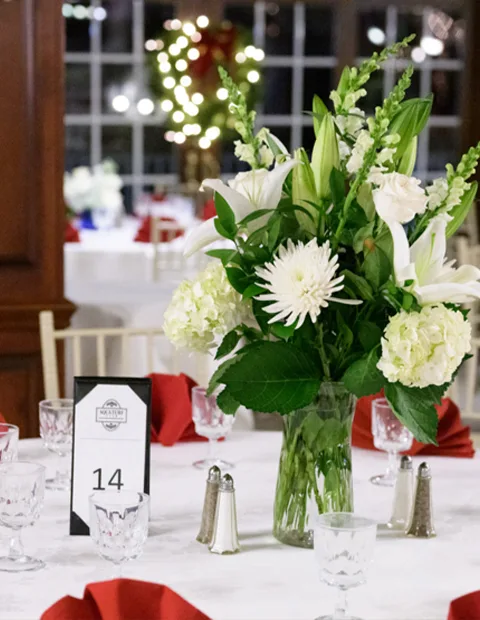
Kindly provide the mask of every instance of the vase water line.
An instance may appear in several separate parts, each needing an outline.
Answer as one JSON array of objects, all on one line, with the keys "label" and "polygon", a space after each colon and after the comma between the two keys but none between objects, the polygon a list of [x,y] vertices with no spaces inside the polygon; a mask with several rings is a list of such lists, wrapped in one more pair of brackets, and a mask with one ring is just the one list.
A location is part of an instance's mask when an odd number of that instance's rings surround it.
[{"label": "vase water line", "polygon": [[313,548],[313,519],[315,515],[327,512],[353,512],[353,500],[351,448],[351,432],[356,400],[341,383],[324,382],[314,402],[306,408],[294,412],[284,418],[284,433],[277,482],[274,511],[274,536],[283,543],[308,548]]}]

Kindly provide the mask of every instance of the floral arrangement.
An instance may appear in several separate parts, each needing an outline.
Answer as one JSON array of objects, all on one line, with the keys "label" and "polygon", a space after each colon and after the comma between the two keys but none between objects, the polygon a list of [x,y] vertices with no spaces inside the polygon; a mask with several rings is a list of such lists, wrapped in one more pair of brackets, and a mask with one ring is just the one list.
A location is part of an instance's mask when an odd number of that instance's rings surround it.
[{"label": "floral arrangement", "polygon": [[160,100],[161,109],[168,114],[169,128],[165,135],[166,140],[180,144],[188,141],[206,150],[226,132],[232,133],[236,119],[229,111],[227,103],[228,93],[219,80],[217,69],[218,64],[224,66],[234,77],[242,94],[253,107],[260,78],[259,63],[264,57],[264,51],[252,45],[247,36],[229,21],[213,25],[205,15],[201,15],[195,21],[167,20],[164,24],[165,31],[159,39],[146,41],[151,71],[151,87]]}]

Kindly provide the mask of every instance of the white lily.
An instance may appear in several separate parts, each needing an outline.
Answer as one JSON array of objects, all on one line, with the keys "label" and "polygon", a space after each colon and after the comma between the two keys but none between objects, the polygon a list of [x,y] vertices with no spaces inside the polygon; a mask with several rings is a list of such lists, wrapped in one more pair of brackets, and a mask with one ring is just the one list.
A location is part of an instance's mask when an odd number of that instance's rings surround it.
[{"label": "white lily", "polygon": [[414,294],[420,304],[449,303],[468,303],[480,298],[480,269],[470,265],[462,265],[457,269],[453,267],[455,260],[446,262],[446,228],[449,218],[445,215],[439,215],[431,220],[423,234],[409,247],[407,235],[403,227],[399,222],[391,221],[386,222],[390,229],[394,244],[394,268],[396,281],[399,286],[404,287],[404,283],[410,279],[414,282],[409,286],[405,287]]},{"label": "white lily", "polygon": [[[236,222],[240,221],[252,212],[262,209],[275,209],[280,201],[283,184],[290,171],[299,162],[291,160],[278,165],[271,172],[263,169],[240,173],[227,185],[218,179],[207,179],[202,183],[203,187],[208,187],[219,193],[226,201],[234,213]],[[224,238],[215,230],[213,217],[191,231],[186,240],[185,255],[189,256],[208,245]],[[266,216],[253,221],[249,226],[249,231],[253,231],[263,226]]]}]

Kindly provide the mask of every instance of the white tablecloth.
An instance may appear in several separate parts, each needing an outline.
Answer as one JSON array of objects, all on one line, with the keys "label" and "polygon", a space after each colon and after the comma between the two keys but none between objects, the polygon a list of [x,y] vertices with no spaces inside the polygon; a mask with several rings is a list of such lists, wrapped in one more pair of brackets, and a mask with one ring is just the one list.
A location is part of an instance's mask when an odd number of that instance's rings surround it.
[{"label": "white tablecloth", "polygon": [[[126,567],[125,576],[167,584],[215,620],[309,620],[332,611],[335,591],[319,582],[313,551],[280,545],[271,535],[272,507],[281,437],[279,433],[234,433],[222,447],[223,453],[238,464],[233,473],[237,489],[238,520],[242,551],[234,556],[215,556],[194,540],[199,526],[204,490],[205,474],[191,467],[191,462],[205,454],[206,444],[184,444],[169,448],[152,446],[151,498],[152,502],[150,535],[143,556]],[[379,531],[374,562],[366,585],[351,591],[351,612],[367,620],[446,620],[449,602],[454,598],[480,588],[480,496],[479,492],[480,460],[431,458],[437,538],[428,540],[391,537],[388,532]],[[88,537],[68,537],[68,495],[56,492],[47,492],[45,508],[39,522],[25,533],[26,551],[47,561],[47,569],[31,574],[1,574],[0,616],[1,620],[18,620],[38,618],[43,610],[65,594],[81,597],[86,583],[108,579],[112,573],[111,566],[96,555]],[[356,512],[384,522],[389,518],[392,490],[373,486],[367,479],[384,468],[386,457],[378,453],[354,450],[354,481]],[[39,440],[21,441],[21,458],[50,463]],[[1,529],[2,543],[6,545],[6,531]]]}]

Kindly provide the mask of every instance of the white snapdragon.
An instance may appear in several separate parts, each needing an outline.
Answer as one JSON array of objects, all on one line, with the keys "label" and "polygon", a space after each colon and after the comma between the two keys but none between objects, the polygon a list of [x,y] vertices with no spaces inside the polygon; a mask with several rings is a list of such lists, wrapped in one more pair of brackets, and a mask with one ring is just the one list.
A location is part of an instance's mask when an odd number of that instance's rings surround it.
[{"label": "white snapdragon", "polygon": [[357,137],[358,133],[362,130],[365,124],[365,112],[357,107],[353,107],[349,112],[348,115],[337,115],[335,118],[335,122],[340,131],[343,135],[347,134],[353,137]]},{"label": "white snapdragon", "polygon": [[447,197],[448,193],[448,184],[445,178],[439,178],[434,180],[430,186],[427,186],[425,190],[428,196],[428,210],[434,211],[441,206]]},{"label": "white snapdragon", "polygon": [[377,186],[372,193],[376,211],[381,218],[387,223],[393,221],[395,222],[406,223],[412,220],[417,214],[421,214],[426,210],[428,197],[420,186],[420,180],[395,172],[384,174],[377,172],[369,176],[370,181]]},{"label": "white snapdragon", "polygon": [[187,280],[181,283],[174,293],[172,300],[164,315],[164,330],[167,337],[177,348],[185,348],[199,352],[206,352],[215,345],[215,342],[248,317],[250,313],[249,303],[242,301],[241,295],[234,290],[228,281],[225,270],[220,261],[209,264],[206,269],[193,280]]},{"label": "white snapdragon", "polygon": [[347,170],[350,174],[356,174],[362,167],[365,155],[374,143],[373,139],[368,130],[363,129],[359,133],[351,154],[346,166]]},{"label": "white snapdragon", "polygon": [[405,386],[423,388],[433,385],[441,385],[451,382],[454,373],[471,347],[471,327],[460,312],[448,309],[443,305],[425,307],[419,312],[408,313],[403,310],[391,318],[382,339],[382,355],[377,365],[389,382],[399,382]]},{"label": "white snapdragon", "polygon": [[450,184],[443,178],[435,179],[431,185],[426,188],[426,192],[429,196],[428,205],[428,210],[435,211],[441,208],[442,211],[447,213],[456,206],[460,204],[464,193],[469,190],[470,186],[461,176],[455,176]]}]

